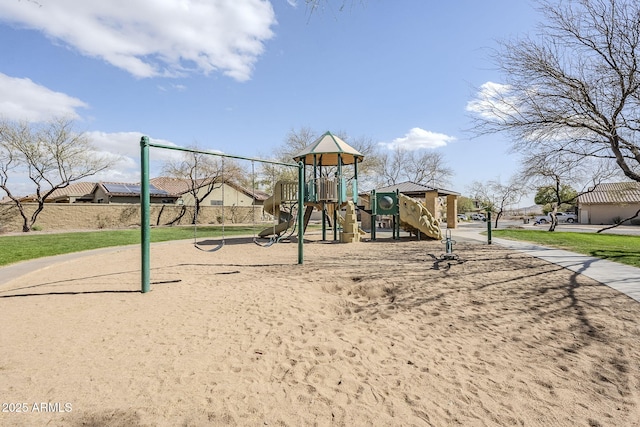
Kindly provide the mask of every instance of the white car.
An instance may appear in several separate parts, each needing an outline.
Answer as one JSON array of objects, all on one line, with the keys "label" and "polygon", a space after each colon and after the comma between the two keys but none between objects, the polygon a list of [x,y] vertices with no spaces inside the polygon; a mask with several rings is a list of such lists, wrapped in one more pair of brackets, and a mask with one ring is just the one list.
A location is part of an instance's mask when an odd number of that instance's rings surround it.
[{"label": "white car", "polygon": [[[556,215],[558,222],[574,223],[577,222],[577,215],[571,213],[563,212],[557,212]],[[548,215],[535,217],[534,225],[542,224],[546,224],[551,222],[551,218],[550,214]]]},{"label": "white car", "polygon": [[486,218],[484,214],[476,213],[475,213],[471,215],[471,219],[474,220],[486,221]]}]

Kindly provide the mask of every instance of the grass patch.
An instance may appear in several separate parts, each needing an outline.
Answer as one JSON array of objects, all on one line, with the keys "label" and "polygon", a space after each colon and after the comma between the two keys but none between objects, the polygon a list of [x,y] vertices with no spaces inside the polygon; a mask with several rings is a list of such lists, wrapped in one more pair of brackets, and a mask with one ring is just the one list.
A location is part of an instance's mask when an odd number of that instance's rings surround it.
[{"label": "grass patch", "polygon": [[[0,236],[0,266],[37,258],[109,247],[140,244],[141,234],[139,229],[129,229],[125,230],[115,230],[46,234],[40,234],[36,232],[25,233],[22,235]],[[152,243],[174,240],[193,239],[194,231],[192,227],[156,227],[151,229],[150,239]],[[198,226],[197,231],[198,238],[218,238],[222,236],[222,226]],[[249,226],[233,226],[225,225],[224,236],[253,235],[254,229]]]},{"label": "grass patch", "polygon": [[640,267],[640,236],[619,235],[575,232],[554,232],[530,230],[503,229],[499,230],[492,230],[492,236],[500,238],[525,241],[578,253],[630,265],[636,267]]}]

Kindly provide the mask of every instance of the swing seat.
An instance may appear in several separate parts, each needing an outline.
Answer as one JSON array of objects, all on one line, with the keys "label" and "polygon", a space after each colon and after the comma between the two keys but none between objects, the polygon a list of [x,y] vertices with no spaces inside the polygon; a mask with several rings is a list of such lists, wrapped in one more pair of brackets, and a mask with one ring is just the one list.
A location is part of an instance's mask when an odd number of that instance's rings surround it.
[{"label": "swing seat", "polygon": [[195,241],[194,246],[195,248],[201,251],[206,252],[214,252],[219,250],[225,245],[225,241],[223,239],[218,245],[212,248],[204,248],[198,245],[200,244],[196,242]]},{"label": "swing seat", "polygon": [[278,239],[276,238],[270,238],[268,242],[264,243],[264,244],[258,241],[259,240],[255,237],[254,236],[253,241],[254,243],[259,246],[264,247],[269,247],[273,245],[275,243],[277,243]]}]

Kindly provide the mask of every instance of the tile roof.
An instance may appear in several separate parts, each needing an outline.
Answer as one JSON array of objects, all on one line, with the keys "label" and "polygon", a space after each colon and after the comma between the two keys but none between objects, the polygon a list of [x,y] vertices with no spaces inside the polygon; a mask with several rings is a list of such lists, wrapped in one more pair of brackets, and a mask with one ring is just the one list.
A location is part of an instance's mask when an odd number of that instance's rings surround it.
[{"label": "tile roof", "polygon": [[[181,178],[163,177],[158,177],[150,180],[150,183],[154,185],[157,188],[167,191],[169,194],[177,196],[187,193],[189,191],[191,184],[190,180]],[[256,200],[265,200],[271,195],[263,191],[248,189],[227,179],[226,184],[250,197],[255,196]],[[199,186],[208,185],[209,179],[199,181]]]},{"label": "tile roof", "polygon": [[68,196],[81,197],[85,196],[90,198],[96,184],[95,182],[77,182],[70,185],[64,188],[59,188],[55,190],[47,199],[56,199]]},{"label": "tile roof", "polygon": [[583,194],[578,197],[578,204],[619,204],[640,203],[640,183],[636,182],[620,182],[618,183],[603,183],[598,185],[590,192]]},{"label": "tile roof", "polygon": [[[96,182],[75,182],[63,188],[58,188],[49,195],[46,200],[51,201],[68,197],[85,198],[91,198],[91,195],[96,185]],[[32,200],[36,200],[36,193],[31,194],[20,198],[21,199]]]},{"label": "tile roof", "polygon": [[189,191],[190,185],[190,181],[185,179],[166,177],[158,177],[150,179],[150,183],[157,188],[162,189],[173,195],[181,195]]}]

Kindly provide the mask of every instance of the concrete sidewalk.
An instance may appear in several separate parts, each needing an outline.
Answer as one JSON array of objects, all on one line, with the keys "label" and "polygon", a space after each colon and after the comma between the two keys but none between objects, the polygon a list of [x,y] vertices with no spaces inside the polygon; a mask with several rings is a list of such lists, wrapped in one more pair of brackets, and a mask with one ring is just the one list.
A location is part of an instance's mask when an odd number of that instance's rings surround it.
[{"label": "concrete sidewalk", "polygon": [[[623,293],[640,303],[640,268],[633,267],[610,261],[562,250],[545,247],[526,242],[504,239],[492,238],[492,243],[514,250],[554,263],[577,273],[582,274]],[[487,242],[487,236],[479,234],[484,230],[479,229],[452,229],[452,239]]]}]

